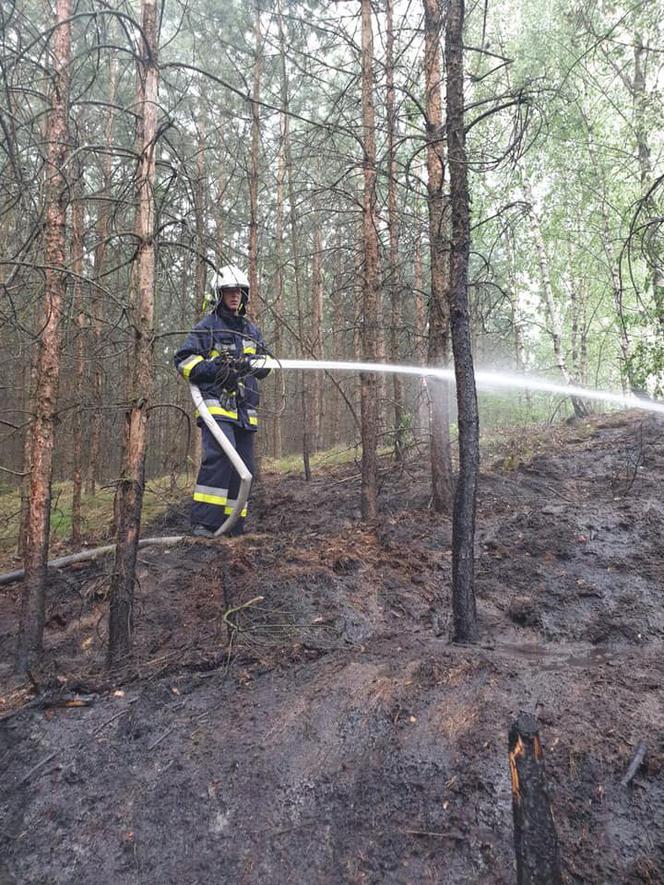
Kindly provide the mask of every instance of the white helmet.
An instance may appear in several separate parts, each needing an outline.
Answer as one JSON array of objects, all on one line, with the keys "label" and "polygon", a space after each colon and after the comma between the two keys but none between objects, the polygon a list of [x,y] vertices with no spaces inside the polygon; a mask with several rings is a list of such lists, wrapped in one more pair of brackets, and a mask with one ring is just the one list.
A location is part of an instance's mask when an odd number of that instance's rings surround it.
[{"label": "white helmet", "polygon": [[249,300],[249,281],[247,275],[235,265],[228,265],[219,269],[213,276],[211,282],[211,287],[214,294],[217,298],[221,297],[223,288],[240,288],[242,293],[242,298],[240,308],[238,312],[243,315],[245,313],[247,304]]},{"label": "white helmet", "polygon": [[246,274],[235,265],[229,265],[221,268],[213,277],[211,282],[213,290],[217,292],[224,288],[232,288],[239,287],[245,289],[249,289],[249,282]]}]

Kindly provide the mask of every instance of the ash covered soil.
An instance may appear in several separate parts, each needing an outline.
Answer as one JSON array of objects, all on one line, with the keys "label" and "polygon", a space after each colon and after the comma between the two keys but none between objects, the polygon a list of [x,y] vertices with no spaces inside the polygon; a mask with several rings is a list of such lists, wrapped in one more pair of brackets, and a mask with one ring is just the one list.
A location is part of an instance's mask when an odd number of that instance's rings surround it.
[{"label": "ash covered soil", "polygon": [[[510,883],[515,880],[506,732],[520,708],[538,716],[566,883],[664,883],[664,558],[664,426],[636,414],[613,414],[532,434],[521,431],[485,453],[478,515],[476,587],[481,637],[474,647],[450,644],[450,523],[431,512],[423,452],[400,471],[382,461],[381,522],[369,528],[358,521],[359,485],[355,466],[329,468],[309,484],[295,477],[265,476],[246,537],[221,541],[188,541],[173,549],[140,551],[133,664],[112,679],[103,671],[108,582],[99,565],[53,574],[49,589],[44,663],[31,688],[13,686],[9,678],[20,586],[0,590],[0,660],[3,685],[0,730],[0,883],[15,883],[421,883]],[[626,787],[621,782],[640,739],[647,743],[646,762]],[[166,535],[185,527],[185,503],[157,528]]]}]

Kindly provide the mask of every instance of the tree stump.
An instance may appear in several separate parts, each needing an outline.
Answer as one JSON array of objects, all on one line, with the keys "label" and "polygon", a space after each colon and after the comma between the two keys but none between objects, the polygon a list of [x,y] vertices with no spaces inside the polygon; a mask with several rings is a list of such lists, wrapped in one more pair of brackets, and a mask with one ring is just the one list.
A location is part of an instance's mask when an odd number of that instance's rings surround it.
[{"label": "tree stump", "polygon": [[513,802],[514,834],[518,885],[558,885],[562,883],[557,835],[546,789],[543,753],[536,720],[534,716],[521,711],[509,731],[509,761]]}]

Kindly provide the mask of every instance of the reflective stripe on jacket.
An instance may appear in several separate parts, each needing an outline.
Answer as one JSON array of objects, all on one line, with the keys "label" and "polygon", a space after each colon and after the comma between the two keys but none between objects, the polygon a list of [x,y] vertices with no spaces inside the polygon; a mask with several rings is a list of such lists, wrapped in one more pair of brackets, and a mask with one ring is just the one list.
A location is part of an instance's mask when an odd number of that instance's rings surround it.
[{"label": "reflective stripe on jacket", "polygon": [[[258,328],[247,319],[220,309],[216,309],[197,324],[173,357],[175,366],[184,379],[199,386],[205,403],[216,420],[228,421],[246,429],[256,430],[258,425],[257,410],[259,399],[257,379],[252,373],[240,379],[235,390],[224,390],[216,382],[217,370],[214,359],[223,354],[235,359],[242,356],[266,353],[264,341]],[[260,377],[265,377],[269,370],[261,370]]]}]

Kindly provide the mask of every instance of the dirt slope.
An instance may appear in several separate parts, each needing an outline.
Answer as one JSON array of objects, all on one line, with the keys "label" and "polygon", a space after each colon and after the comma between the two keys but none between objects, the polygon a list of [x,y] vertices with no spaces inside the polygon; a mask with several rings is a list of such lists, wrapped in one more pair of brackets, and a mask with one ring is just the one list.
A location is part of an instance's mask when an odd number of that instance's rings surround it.
[{"label": "dirt slope", "polygon": [[[27,701],[33,707],[0,722],[0,762],[4,771],[0,812],[0,883],[334,883],[505,883],[514,881],[510,790],[506,757],[507,729],[519,708],[535,712],[540,721],[567,882],[664,882],[664,713],[662,702],[664,619],[664,427],[647,417],[616,415],[546,432],[534,443],[517,436],[485,459],[478,530],[478,599],[483,641],[473,648],[449,645],[450,527],[428,511],[428,488],[420,457],[401,474],[385,470],[381,524],[372,530],[357,523],[358,486],[351,468],[335,468],[308,485],[296,478],[267,478],[249,536],[226,542],[189,542],[168,552],[151,548],[140,555],[135,663],[112,683],[103,672],[105,577],[91,567],[53,577],[50,591],[45,660],[37,699],[25,689],[3,691],[3,710]],[[0,594],[0,656],[3,680],[8,677],[19,588]],[[627,788],[620,782],[640,738],[648,743],[647,763]],[[166,533],[182,525],[184,508],[170,515]]]}]

